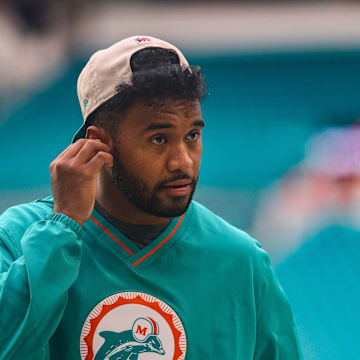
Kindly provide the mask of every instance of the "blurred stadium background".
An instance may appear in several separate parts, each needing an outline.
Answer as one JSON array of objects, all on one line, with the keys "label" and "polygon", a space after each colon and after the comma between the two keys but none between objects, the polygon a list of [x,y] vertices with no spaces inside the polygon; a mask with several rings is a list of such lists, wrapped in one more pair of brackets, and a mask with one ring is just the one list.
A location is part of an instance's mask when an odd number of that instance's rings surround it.
[{"label": "blurred stadium background", "polygon": [[203,104],[204,118],[207,124],[204,133],[204,152],[199,186],[196,198],[218,214],[258,239],[270,254],[278,276],[292,303],[305,360],[351,360],[359,358],[360,287],[357,280],[360,273],[359,249],[360,205],[360,50],[360,4],[355,1],[251,1],[246,2],[200,1],[107,1],[3,0],[0,4],[0,122],[2,163],[0,177],[0,213],[9,206],[47,195],[51,190],[47,165],[71,142],[73,134],[82,121],[76,95],[76,82],[78,74],[92,52],[130,35],[147,34],[163,38],[179,46],[191,62],[202,66],[209,86],[209,95]]}]

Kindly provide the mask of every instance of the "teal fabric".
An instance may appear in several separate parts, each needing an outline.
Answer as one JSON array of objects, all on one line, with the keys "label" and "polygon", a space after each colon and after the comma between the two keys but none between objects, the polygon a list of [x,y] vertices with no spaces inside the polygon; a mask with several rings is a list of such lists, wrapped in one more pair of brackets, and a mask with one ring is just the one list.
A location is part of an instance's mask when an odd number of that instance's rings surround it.
[{"label": "teal fabric", "polygon": [[[194,201],[184,217],[174,219],[164,233],[143,249],[139,249],[94,210],[92,216],[81,229],[73,220],[61,214],[52,214],[52,198],[47,199],[11,208],[0,217],[0,254],[1,258],[0,297],[0,359],[12,360],[25,359],[99,359],[104,353],[111,360],[120,358],[116,351],[128,351],[133,345],[144,345],[142,341],[133,342],[125,348],[105,351],[106,341],[113,341],[119,333],[114,330],[121,325],[122,318],[117,322],[107,319],[94,326],[94,348],[81,344],[87,319],[99,303],[113,294],[129,292],[142,293],[159,300],[175,311],[183,326],[186,339],[186,359],[297,360],[302,358],[290,305],[270,265],[269,257],[261,248],[260,244],[241,231],[233,227]],[[169,359],[171,347],[163,336],[164,327],[161,323],[160,332],[153,336],[150,350],[162,343],[166,355],[155,354],[153,359]],[[136,353],[123,359],[138,359]],[[97,326],[107,331],[96,332]]]},{"label": "teal fabric", "polygon": [[54,332],[63,314],[67,301],[67,291],[77,277],[80,263],[81,247],[80,235],[82,230],[73,220],[61,214],[48,215],[51,211],[51,207],[41,202],[9,209],[0,217],[0,256],[1,271],[0,284],[0,359],[27,359],[31,353],[34,359],[41,359],[45,358],[47,342]]}]

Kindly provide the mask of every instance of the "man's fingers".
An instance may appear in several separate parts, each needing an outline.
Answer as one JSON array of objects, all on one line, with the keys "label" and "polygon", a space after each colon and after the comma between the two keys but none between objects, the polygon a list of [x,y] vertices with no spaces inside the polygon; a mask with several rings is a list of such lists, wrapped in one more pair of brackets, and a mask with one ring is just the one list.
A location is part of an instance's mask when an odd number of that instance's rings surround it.
[{"label": "man's fingers", "polygon": [[81,139],[71,145],[59,156],[50,164],[50,172],[52,173],[55,169],[55,167],[64,172],[69,171],[75,173],[84,171],[89,175],[96,174],[105,163],[112,167],[113,158],[109,151],[110,151],[110,147],[99,140]]},{"label": "man's fingers", "polygon": [[96,154],[87,164],[87,168],[92,170],[90,171],[93,172],[98,172],[103,165],[105,164],[111,167],[113,166],[113,157],[110,153],[106,152],[100,151],[96,153]]},{"label": "man's fingers", "polygon": [[104,152],[108,153],[110,152],[110,148],[107,144],[103,143],[99,140],[91,139],[87,139],[86,142],[78,152],[76,155],[76,159],[78,162],[82,164],[91,161],[94,156],[99,152]]},{"label": "man's fingers", "polygon": [[77,154],[85,144],[87,140],[85,139],[80,139],[74,143],[70,145],[60,153],[56,159],[61,159],[65,157],[70,158],[75,157]]}]

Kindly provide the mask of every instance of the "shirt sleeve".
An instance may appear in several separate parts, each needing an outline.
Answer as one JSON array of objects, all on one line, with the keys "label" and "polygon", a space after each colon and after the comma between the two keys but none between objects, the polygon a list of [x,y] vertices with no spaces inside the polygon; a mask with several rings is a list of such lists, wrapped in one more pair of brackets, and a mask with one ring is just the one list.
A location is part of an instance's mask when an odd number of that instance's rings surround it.
[{"label": "shirt sleeve", "polygon": [[264,278],[264,282],[261,293],[257,312],[256,333],[256,345],[253,360],[301,360],[302,356],[298,336],[296,329],[290,304],[270,264],[270,258],[264,251],[265,261],[262,269]]},{"label": "shirt sleeve", "polygon": [[[56,329],[60,321],[67,302],[67,291],[75,281],[78,275],[81,255],[81,227],[72,219],[62,214],[50,214],[43,220],[37,221],[28,227],[21,239],[14,239],[7,229],[0,227],[0,360],[8,360],[29,359],[44,360],[49,358],[48,341]],[[20,241],[22,255],[15,258],[9,249]]]}]

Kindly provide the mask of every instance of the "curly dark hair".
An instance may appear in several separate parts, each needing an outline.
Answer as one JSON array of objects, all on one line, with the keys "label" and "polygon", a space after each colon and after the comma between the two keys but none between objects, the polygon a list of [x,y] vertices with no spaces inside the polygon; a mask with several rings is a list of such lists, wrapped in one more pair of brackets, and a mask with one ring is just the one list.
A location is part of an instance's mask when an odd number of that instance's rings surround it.
[{"label": "curly dark hair", "polygon": [[197,100],[201,101],[205,97],[207,87],[200,66],[190,66],[191,71],[185,67],[181,67],[178,55],[170,50],[162,48],[153,47],[143,49],[135,53],[131,58],[130,63],[133,74],[132,79],[132,84],[122,84],[117,87],[117,94],[103,104],[92,113],[89,116],[86,122],[88,126],[93,125],[110,130],[114,130],[119,121],[129,107],[136,101],[149,101],[166,99]]}]

